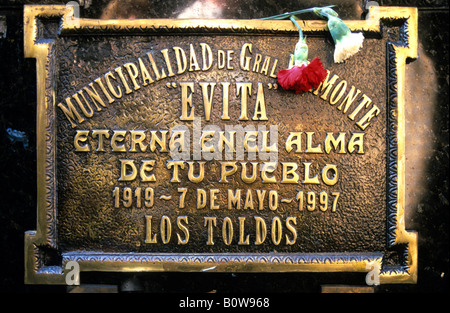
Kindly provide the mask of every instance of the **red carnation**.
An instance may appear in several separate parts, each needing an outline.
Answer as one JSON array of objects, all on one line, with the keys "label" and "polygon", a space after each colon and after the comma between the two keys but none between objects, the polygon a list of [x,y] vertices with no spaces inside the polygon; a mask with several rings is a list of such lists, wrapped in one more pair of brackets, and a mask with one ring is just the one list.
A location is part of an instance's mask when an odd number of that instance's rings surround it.
[{"label": "red carnation", "polygon": [[279,71],[277,75],[279,83],[283,89],[288,90],[293,90],[297,93],[302,93],[318,87],[322,81],[324,81],[327,75],[327,71],[323,67],[321,60],[317,56],[308,64],[299,66],[295,65],[289,69],[283,69]]}]

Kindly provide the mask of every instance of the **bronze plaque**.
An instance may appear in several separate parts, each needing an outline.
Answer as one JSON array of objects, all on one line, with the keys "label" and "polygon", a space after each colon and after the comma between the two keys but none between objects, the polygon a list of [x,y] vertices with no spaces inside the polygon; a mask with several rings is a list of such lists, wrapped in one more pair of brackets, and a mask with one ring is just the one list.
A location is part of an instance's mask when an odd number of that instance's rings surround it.
[{"label": "bronze plaque", "polygon": [[38,187],[37,230],[25,233],[26,283],[66,283],[67,264],[75,262],[81,271],[191,271],[262,272],[312,271],[319,272],[370,272],[375,269],[380,283],[415,283],[417,274],[417,234],[404,229],[404,74],[406,59],[417,57],[417,11],[413,8],[372,7],[366,20],[346,21],[352,31],[364,32],[365,40],[362,50],[344,63],[333,63],[334,46],[324,20],[300,21],[303,31],[308,38],[309,55],[320,57],[329,75],[318,88],[302,94],[284,90],[277,83],[278,70],[288,67],[298,36],[297,28],[289,21],[233,20],[97,20],[74,18],[72,9],[64,6],[25,6],[25,56],[37,59],[37,139]]}]

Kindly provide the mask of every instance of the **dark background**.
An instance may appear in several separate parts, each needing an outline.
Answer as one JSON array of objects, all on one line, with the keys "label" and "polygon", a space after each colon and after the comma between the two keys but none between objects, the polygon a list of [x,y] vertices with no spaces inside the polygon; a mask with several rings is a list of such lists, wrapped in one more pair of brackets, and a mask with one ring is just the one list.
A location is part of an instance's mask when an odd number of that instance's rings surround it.
[{"label": "dark background", "polygon": [[[449,9],[448,0],[384,0],[375,3],[384,6],[413,6],[419,8],[419,58],[406,66],[406,132],[406,228],[419,232],[418,279],[417,285],[388,285],[376,287],[375,292],[433,293],[448,292],[449,258],[449,200],[448,193],[449,135],[448,130],[449,112],[448,89],[449,85],[448,32]],[[25,231],[36,229],[36,97],[35,60],[23,58],[23,4],[64,4],[69,1],[58,1],[0,0],[0,208],[1,245],[0,250],[0,291],[23,293],[50,292],[68,292],[67,286],[56,286],[24,285],[23,280],[24,275],[23,252]],[[83,284],[107,284],[116,286],[118,291],[173,292],[256,292],[261,293],[294,292],[320,292],[323,285],[337,284],[348,285],[364,285],[365,274],[343,274],[335,273],[321,274],[299,273],[266,274],[198,273],[148,273],[140,275],[113,273],[82,273],[81,279]],[[224,2],[222,18],[258,18],[314,6],[337,4],[336,10],[342,19],[363,19],[368,1],[347,0],[333,1],[268,1],[251,0],[245,1],[229,0]],[[127,0],[81,0],[81,16],[93,18],[140,18],[175,17],[193,1]],[[5,131],[9,128],[25,132],[29,141],[27,148],[20,142],[11,142]]]}]

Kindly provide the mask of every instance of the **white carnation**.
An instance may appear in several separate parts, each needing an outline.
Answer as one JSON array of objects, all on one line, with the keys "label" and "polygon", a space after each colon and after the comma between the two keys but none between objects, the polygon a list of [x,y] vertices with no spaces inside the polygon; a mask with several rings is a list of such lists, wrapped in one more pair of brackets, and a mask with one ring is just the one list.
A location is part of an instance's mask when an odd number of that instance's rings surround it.
[{"label": "white carnation", "polygon": [[338,40],[335,45],[334,60],[335,63],[340,63],[356,53],[361,49],[363,45],[364,37],[362,33],[350,33],[342,38],[339,42]]}]

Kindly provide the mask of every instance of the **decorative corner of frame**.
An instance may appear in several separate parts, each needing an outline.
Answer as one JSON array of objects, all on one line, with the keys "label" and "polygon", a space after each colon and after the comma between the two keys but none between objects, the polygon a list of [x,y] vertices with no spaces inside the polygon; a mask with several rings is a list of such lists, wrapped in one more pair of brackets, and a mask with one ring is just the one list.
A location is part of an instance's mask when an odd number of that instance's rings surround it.
[{"label": "decorative corner of frame", "polygon": [[408,231],[403,234],[405,234],[406,240],[397,243],[405,245],[403,253],[403,260],[402,264],[393,266],[387,266],[383,268],[380,274],[380,284],[416,284],[418,277],[418,233],[414,231]]},{"label": "decorative corner of frame", "polygon": [[49,253],[45,247],[41,247],[35,243],[39,241],[39,237],[35,231],[26,231],[24,239],[25,242],[24,247],[24,284],[48,284],[59,285],[66,284],[65,277],[62,265],[56,264],[54,258],[49,257]]},{"label": "decorative corner of frame", "polygon": [[71,1],[65,5],[24,5],[24,57],[27,58],[39,58],[39,51],[37,43],[38,37],[38,18],[44,18],[57,17],[61,18],[61,23],[60,28],[67,24],[77,24],[79,20],[79,6],[75,1]]}]

